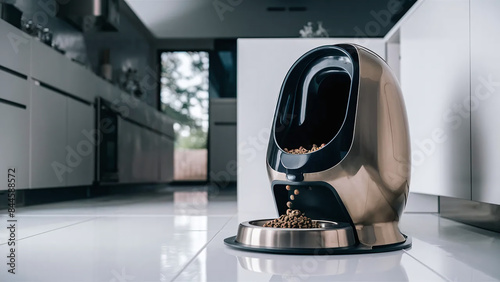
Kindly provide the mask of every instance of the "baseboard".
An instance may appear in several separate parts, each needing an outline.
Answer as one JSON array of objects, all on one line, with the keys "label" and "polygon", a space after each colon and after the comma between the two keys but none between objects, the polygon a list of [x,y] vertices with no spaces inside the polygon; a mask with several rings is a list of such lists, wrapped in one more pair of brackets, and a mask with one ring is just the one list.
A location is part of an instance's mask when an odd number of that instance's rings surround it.
[{"label": "baseboard", "polygon": [[406,213],[438,213],[438,196],[418,193],[410,192],[405,210]]},{"label": "baseboard", "polygon": [[485,229],[496,232],[500,232],[500,205],[496,205],[468,200],[440,196],[440,216],[446,218]]}]

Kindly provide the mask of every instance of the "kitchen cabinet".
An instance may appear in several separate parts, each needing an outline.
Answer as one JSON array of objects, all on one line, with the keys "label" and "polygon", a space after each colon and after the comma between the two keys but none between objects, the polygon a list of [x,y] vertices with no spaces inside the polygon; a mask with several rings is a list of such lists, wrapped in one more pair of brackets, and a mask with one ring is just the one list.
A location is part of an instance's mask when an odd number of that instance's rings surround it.
[{"label": "kitchen cabinet", "polygon": [[[118,133],[119,135],[118,143],[119,183],[160,182],[160,135],[145,127],[134,123],[120,117]],[[171,156],[173,158],[173,151]]]},{"label": "kitchen cabinet", "polygon": [[145,155],[144,150],[145,145],[143,143],[144,139],[142,135],[142,127],[132,122],[131,126],[132,140],[132,149],[129,153],[131,154],[131,164],[128,165],[132,168],[131,169],[130,182],[136,183],[140,182],[144,179],[143,174],[143,169],[144,164],[143,159]]},{"label": "kitchen cabinet", "polygon": [[500,55],[497,50],[500,45],[500,35],[498,31],[500,20],[498,14],[500,10],[500,2],[493,0],[472,0],[470,4],[471,64],[471,92],[472,170],[472,200],[494,204],[500,204],[500,189],[498,189],[498,170],[500,170],[500,80]]},{"label": "kitchen cabinet", "polygon": [[77,159],[77,164],[73,167],[71,172],[67,174],[67,186],[76,186],[91,185],[94,179],[95,145],[95,138],[92,133],[95,127],[94,121],[95,119],[95,111],[94,106],[82,103],[73,99],[67,98],[68,134],[67,148]]},{"label": "kitchen cabinet", "polygon": [[31,103],[30,136],[32,141],[30,151],[31,156],[30,169],[31,176],[30,183],[30,188],[62,187],[67,185],[67,174],[73,171],[73,166],[77,164],[77,160],[70,154],[67,147],[67,97],[63,96],[58,93],[37,85],[32,85]]},{"label": "kitchen cabinet", "polygon": [[28,75],[30,70],[30,48],[32,40],[30,36],[6,22],[0,19],[0,36],[3,40],[0,40],[0,66],[24,75]]},{"label": "kitchen cabinet", "polygon": [[165,182],[173,180],[173,142],[170,138],[163,136],[147,127],[139,125],[126,119],[119,118],[119,123],[118,132],[119,136],[118,141],[118,147],[119,179],[120,183],[159,182]]},{"label": "kitchen cabinet", "polygon": [[215,124],[210,130],[210,134],[213,136],[211,139],[210,147],[212,151],[210,153],[210,180],[215,182],[220,181],[236,181],[237,177],[236,151],[237,147],[236,139],[237,129],[235,124],[223,124],[219,125]]},{"label": "kitchen cabinet", "polygon": [[159,144],[159,135],[156,133],[146,128],[142,127],[140,129],[141,135],[141,139],[142,151],[140,163],[141,163],[141,167],[140,180],[147,182],[159,182],[159,152],[157,151]]},{"label": "kitchen cabinet", "polygon": [[174,171],[173,172],[174,166],[174,143],[172,139],[166,136],[162,135],[160,138],[160,181],[163,182],[168,182],[173,181]]},{"label": "kitchen cabinet", "polygon": [[118,155],[119,183],[128,183],[133,182],[133,169],[136,147],[136,142],[137,138],[136,131],[136,126],[130,122],[122,118],[118,118]]},{"label": "kitchen cabinet", "polygon": [[0,181],[5,184],[0,186],[0,190],[7,190],[7,170],[10,168],[15,168],[15,180],[17,189],[24,189],[29,187],[29,130],[29,115],[26,109],[24,109],[0,103],[0,128],[2,128],[2,138],[0,138],[0,148],[2,148],[1,159],[0,161],[2,173],[0,177]]},{"label": "kitchen cabinet", "polygon": [[236,181],[237,179],[236,166],[237,145],[236,141],[237,137],[236,121],[237,117],[236,106],[236,99],[231,99],[226,98],[222,99],[210,99],[210,130],[209,137],[210,141],[209,176],[210,181],[216,182],[219,181]]},{"label": "kitchen cabinet", "polygon": [[17,189],[24,189],[29,187],[29,86],[27,80],[23,79],[0,70],[0,85],[2,85],[0,92],[0,127],[2,130],[2,135],[0,139],[0,167],[1,171],[0,176],[0,190],[7,190],[7,172],[8,168],[15,168],[15,180]]},{"label": "kitchen cabinet", "polygon": [[412,175],[410,190],[414,192],[467,199],[471,199],[470,148],[470,83],[469,30],[469,0],[427,0],[403,23],[400,30],[401,84],[408,114],[412,151]]}]

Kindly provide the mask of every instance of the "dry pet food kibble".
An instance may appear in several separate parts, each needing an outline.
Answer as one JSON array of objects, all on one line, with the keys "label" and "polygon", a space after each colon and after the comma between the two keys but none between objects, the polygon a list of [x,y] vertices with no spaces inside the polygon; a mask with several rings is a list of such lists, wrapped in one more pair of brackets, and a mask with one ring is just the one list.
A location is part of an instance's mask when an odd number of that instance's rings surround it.
[{"label": "dry pet food kibble", "polygon": [[297,210],[288,209],[285,214],[276,219],[269,221],[263,225],[263,227],[286,228],[318,228],[320,227],[318,223],[307,217],[301,211]]},{"label": "dry pet food kibble", "polygon": [[292,206],[292,202],[288,201],[287,203],[287,207],[290,209]]},{"label": "dry pet food kibble", "polygon": [[294,192],[295,195],[299,195],[299,193],[300,193],[298,189],[295,189]]},{"label": "dry pet food kibble", "polygon": [[[319,147],[315,144],[312,145],[311,149],[308,150],[301,146],[297,149],[292,149],[284,148],[284,150],[286,153],[295,154],[304,154],[313,152],[318,150],[324,147],[326,144],[322,143]],[[287,189],[288,191],[288,188]]]}]

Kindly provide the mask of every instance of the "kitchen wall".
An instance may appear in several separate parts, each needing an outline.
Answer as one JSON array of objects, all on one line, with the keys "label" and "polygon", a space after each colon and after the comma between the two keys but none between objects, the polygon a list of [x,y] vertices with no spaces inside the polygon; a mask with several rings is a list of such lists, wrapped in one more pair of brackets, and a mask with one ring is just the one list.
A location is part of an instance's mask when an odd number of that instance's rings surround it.
[{"label": "kitchen wall", "polygon": [[[157,81],[156,50],[153,41],[149,40],[144,34],[144,30],[130,20],[122,11],[120,22],[119,32],[91,32],[84,34],[85,42],[87,48],[88,60],[94,71],[99,73],[99,69],[101,52],[105,49],[110,49],[110,62],[113,67],[113,75],[115,82],[124,71],[129,68],[137,69],[137,76],[144,92],[141,99],[153,107],[157,107]],[[119,8],[123,9],[123,5]]]},{"label": "kitchen wall", "polygon": [[110,49],[110,54],[114,80],[116,82],[122,70],[130,67],[138,70],[137,76],[145,93],[141,99],[153,107],[157,107],[157,89],[156,82],[157,78],[156,59],[156,51],[153,39],[149,32],[142,25],[124,1],[120,1],[120,26],[118,32],[100,32],[92,31],[84,33],[62,19],[56,17],[57,6],[56,1],[63,4],[68,1],[44,0],[39,1],[21,0],[11,0],[10,3],[23,12],[23,16],[50,29],[54,33],[53,43],[66,52],[66,56],[79,62],[90,68],[93,72],[99,74],[100,54],[105,49]]}]

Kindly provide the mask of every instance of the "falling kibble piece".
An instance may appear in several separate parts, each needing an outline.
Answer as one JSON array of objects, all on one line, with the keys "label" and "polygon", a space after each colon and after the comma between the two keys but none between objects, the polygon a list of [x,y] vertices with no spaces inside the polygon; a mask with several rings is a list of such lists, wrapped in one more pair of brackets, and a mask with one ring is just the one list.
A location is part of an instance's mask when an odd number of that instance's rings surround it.
[{"label": "falling kibble piece", "polygon": [[299,195],[299,193],[300,193],[298,189],[295,189],[294,192],[295,195]]},{"label": "falling kibble piece", "polygon": [[290,195],[290,200],[294,200],[295,199],[294,195]]},{"label": "falling kibble piece", "polygon": [[287,206],[290,210],[292,206],[292,202],[288,201],[287,204]]},{"label": "falling kibble piece", "polygon": [[290,191],[291,189],[290,185],[286,185],[286,190]]}]

